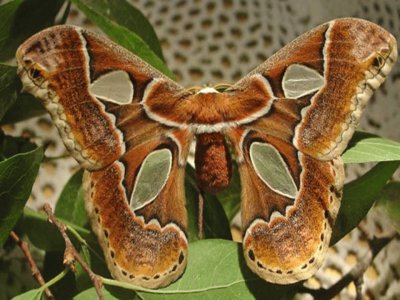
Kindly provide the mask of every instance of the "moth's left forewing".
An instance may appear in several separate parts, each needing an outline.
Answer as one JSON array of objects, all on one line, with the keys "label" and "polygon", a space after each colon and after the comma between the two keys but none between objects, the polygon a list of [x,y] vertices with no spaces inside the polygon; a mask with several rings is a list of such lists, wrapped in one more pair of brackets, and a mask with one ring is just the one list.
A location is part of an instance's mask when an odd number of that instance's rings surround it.
[{"label": "moth's left forewing", "polygon": [[91,59],[88,53],[87,41],[84,37],[83,30],[72,26],[57,26],[42,31],[26,40],[18,49],[16,54],[19,74],[25,90],[40,99],[51,115],[54,123],[58,129],[64,143],[72,156],[88,169],[98,169],[112,162],[125,152],[125,148],[122,133],[115,126],[115,118],[107,112],[102,103],[95,98],[90,89],[93,68],[91,68]]},{"label": "moth's left forewing", "polygon": [[[64,143],[74,158],[80,162],[86,169],[95,170],[106,166],[124,154],[131,142],[137,143],[148,138],[152,135],[160,135],[164,130],[163,123],[157,122],[163,118],[156,113],[176,110],[174,105],[182,102],[177,95],[185,90],[125,49],[97,34],[81,28],[67,25],[49,27],[26,40],[19,48],[16,55],[19,75],[24,85],[24,89],[40,99],[51,115]],[[163,92],[164,98],[155,97]],[[179,123],[175,122],[173,126],[178,127]]]},{"label": "moth's left forewing", "polygon": [[245,257],[249,267],[267,281],[283,284],[293,283],[313,275],[321,264],[328,247],[333,225],[339,208],[344,178],[343,164],[340,157],[360,120],[361,113],[372,93],[385,80],[397,57],[397,47],[394,37],[377,25],[360,19],[338,19],[320,26],[301,36],[278,52],[230,89],[240,95],[254,79],[262,77],[267,86],[271,86],[269,107],[263,115],[238,127],[227,130],[227,136],[234,146],[241,176],[242,196],[242,218],[244,235],[243,244]]}]

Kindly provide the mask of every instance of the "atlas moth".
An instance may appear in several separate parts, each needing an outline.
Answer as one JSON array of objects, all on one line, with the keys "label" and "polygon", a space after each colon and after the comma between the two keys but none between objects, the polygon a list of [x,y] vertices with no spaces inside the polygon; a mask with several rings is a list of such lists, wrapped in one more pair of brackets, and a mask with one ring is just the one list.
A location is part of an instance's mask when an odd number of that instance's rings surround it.
[{"label": "atlas moth", "polygon": [[222,92],[210,87],[194,92],[179,85],[130,52],[101,36],[82,28],[66,25],[51,27],[31,37],[20,46],[17,52],[18,71],[26,91],[40,99],[50,114],[68,150],[86,171],[83,180],[86,208],[93,229],[103,250],[109,270],[115,278],[148,288],[157,288],[169,285],[183,274],[188,258],[188,229],[184,187],[185,165],[191,143],[196,138],[196,166],[199,185],[205,191],[218,192],[229,184],[231,173],[231,155],[236,160],[241,180],[241,212],[243,235],[243,254],[249,268],[266,281],[279,284],[288,284],[309,278],[320,266],[326,254],[342,194],[344,173],[341,155],[353,134],[367,101],[388,75],[397,58],[396,42],[393,36],[379,26],[364,20],[345,18],[323,24],[302,35],[280,50],[243,78]]}]

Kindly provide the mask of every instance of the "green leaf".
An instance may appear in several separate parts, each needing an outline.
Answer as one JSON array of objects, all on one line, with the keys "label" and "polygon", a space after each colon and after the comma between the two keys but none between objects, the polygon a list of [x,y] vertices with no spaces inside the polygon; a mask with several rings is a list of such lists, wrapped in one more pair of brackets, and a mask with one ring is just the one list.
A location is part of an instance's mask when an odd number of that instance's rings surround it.
[{"label": "green leaf", "polygon": [[[7,124],[19,122],[37,116],[42,115],[47,112],[41,104],[35,97],[30,94],[26,93],[17,93],[17,97],[16,100],[13,104],[8,110],[4,116],[0,121],[0,124]],[[1,93],[0,96],[1,99]]]},{"label": "green leaf", "polygon": [[[286,298],[292,293],[293,286],[280,286],[269,284],[262,280],[248,269],[243,257],[242,245],[231,241],[221,240],[203,240],[190,244],[188,265],[184,274],[180,280],[173,284],[163,289],[157,291],[161,293],[168,291],[169,294],[164,294],[162,299],[187,299],[188,297],[199,299],[245,299],[264,298],[267,294],[271,299]],[[139,292],[139,295],[147,298],[145,299],[155,299],[161,295]]]},{"label": "green leaf", "polygon": [[29,152],[37,148],[38,147],[34,144],[29,142],[27,139],[19,137],[7,136],[3,135],[1,131],[0,134],[0,161],[2,161],[15,155],[19,153],[28,152]]},{"label": "green leaf", "polygon": [[386,214],[391,222],[394,228],[400,233],[400,182],[389,182],[383,189],[379,198],[376,203],[376,208]]},{"label": "green leaf", "polygon": [[[97,254],[102,252],[99,245],[93,245],[91,249],[84,245],[80,245],[79,252],[81,256],[85,261],[89,265],[93,272],[101,276],[107,277],[111,276],[108,269],[103,256],[98,256]],[[93,284],[86,272],[83,269],[80,264],[77,264],[76,269],[75,276],[76,286],[78,291],[80,292],[89,288],[93,286]]]},{"label": "green leaf", "polygon": [[223,239],[232,240],[232,235],[231,233],[229,220],[227,218],[224,210],[221,204],[218,199],[213,195],[203,193],[203,199],[204,197],[203,206],[203,217],[204,221],[203,228],[203,237],[208,239],[213,238],[218,238]]},{"label": "green leaf", "polygon": [[22,86],[17,75],[17,67],[0,63],[0,124],[14,123],[20,121],[43,114],[45,110],[41,104],[31,95],[27,93],[20,93],[21,87]]},{"label": "green leaf", "polygon": [[0,162],[0,203],[1,207],[0,214],[0,246],[1,248],[6,240],[7,240],[9,233],[13,228],[20,217],[31,192],[32,186],[36,178],[43,155],[43,148],[38,148],[29,152],[17,154]]},{"label": "green leaf", "polygon": [[232,178],[229,187],[216,195],[218,199],[222,205],[229,221],[230,223],[240,210],[241,192],[241,187],[240,178],[237,166],[235,163],[232,170]]},{"label": "green leaf", "polygon": [[30,241],[34,246],[38,248],[47,251],[51,251],[62,250],[66,247],[64,241],[61,236],[61,235],[54,225],[49,223],[46,215],[42,212],[37,212],[32,210],[28,208],[25,208],[21,219],[19,223],[19,227],[26,233]]},{"label": "green leaf", "polygon": [[195,241],[199,239],[198,217],[199,213],[199,191],[195,184],[192,180],[194,180],[188,174],[188,168],[186,168],[185,185],[186,204],[186,208],[188,216],[188,237],[190,242]]},{"label": "green leaf", "polygon": [[[191,244],[189,250],[188,265],[184,274],[180,280],[173,284],[163,289],[156,291],[162,293],[166,291],[173,294],[164,294],[162,298],[177,299],[187,299],[188,295],[194,296],[198,299],[252,299],[268,295],[273,299],[287,295],[290,289],[285,287],[268,284],[248,269],[244,260],[242,246],[232,241],[220,240],[203,240]],[[148,299],[154,299],[161,295],[139,292],[139,296],[144,296]]]},{"label": "green leaf", "polygon": [[378,197],[382,189],[396,170],[400,164],[399,160],[392,162],[383,162],[378,164],[365,174],[359,178],[345,185],[343,197],[340,210],[332,234],[331,245],[333,245],[358,225],[360,221],[364,218]]},{"label": "green leaf", "polygon": [[[203,200],[203,238],[207,239],[211,238],[232,239],[231,235],[229,222],[222,206],[216,197],[208,194],[202,194]],[[194,241],[198,240],[199,232],[198,228],[199,210],[199,190],[195,178],[195,171],[189,164],[186,168],[185,184],[186,200],[186,206],[188,213],[188,221],[189,241]]]},{"label": "green leaf", "polygon": [[[133,53],[169,77],[173,78],[173,75],[164,63],[160,57],[156,55],[145,41],[138,34],[130,30],[135,29],[132,25],[132,21],[123,21],[119,20],[119,15],[122,11],[117,6],[124,2],[123,0],[113,1],[103,1],[99,3],[97,1],[89,0],[72,0],[72,2],[94,23],[113,40]],[[125,7],[130,4],[125,3],[122,7]],[[138,26],[147,26],[145,23]]]},{"label": "green leaf", "polygon": [[13,296],[12,300],[41,300],[42,298],[43,290],[39,289],[34,289],[14,297]]},{"label": "green leaf", "polygon": [[103,16],[134,33],[143,40],[157,56],[163,60],[163,57],[161,47],[155,31],[150,23],[140,10],[134,7],[132,4],[125,0],[81,0],[84,4]]},{"label": "green leaf", "polygon": [[0,120],[1,120],[10,107],[13,105],[17,98],[16,83],[16,67],[8,65],[0,64]]},{"label": "green leaf", "polygon": [[[65,268],[65,266],[63,262],[64,258],[64,249],[57,251],[48,251],[46,252],[43,264],[43,270],[42,274],[44,278],[47,282],[51,280],[61,273]],[[77,293],[75,277],[73,272],[68,272],[67,274],[58,280],[53,284],[50,287],[55,299],[70,299]]]},{"label": "green leaf", "polygon": [[[74,274],[75,276],[76,287],[79,292],[85,290],[89,288],[94,285],[93,284],[89,277],[80,264],[76,264],[76,270]],[[91,264],[91,255],[88,248],[84,245],[82,245],[79,251],[80,256],[81,256],[91,269],[93,270]]]},{"label": "green leaf", "polygon": [[75,225],[83,227],[88,223],[88,219],[85,211],[83,194],[82,183],[83,170],[78,170],[70,179],[65,186],[59,198],[55,209],[55,213],[56,217],[64,219]]},{"label": "green leaf", "polygon": [[343,155],[344,163],[363,163],[370,162],[391,161],[400,160],[400,143],[377,136],[369,133],[363,132],[356,132],[350,142],[346,151]]},{"label": "green leaf", "polygon": [[[147,292],[137,291],[138,294],[141,299],[172,299],[176,300],[183,299],[264,299],[268,296],[269,299],[292,299],[297,287],[296,285],[283,286],[268,284],[248,269],[243,257],[241,245],[231,241],[210,239],[200,241],[190,244],[188,265],[184,274],[178,281],[167,287],[162,289]],[[125,291],[118,289],[120,294],[116,294],[113,290],[106,286],[105,299],[129,299],[132,295],[131,291]],[[91,299],[95,298],[94,289],[90,289],[74,297],[75,300]]]},{"label": "green leaf", "polygon": [[4,61],[13,57],[18,46],[28,37],[41,30],[54,24],[54,19],[64,2],[64,0],[14,0],[0,6],[0,61]]},{"label": "green leaf", "polygon": [[[102,291],[102,295],[103,295],[105,300],[144,300],[136,294],[136,292],[128,290],[122,289],[123,288],[105,287],[103,285]],[[75,300],[88,300],[97,299],[98,297],[95,288],[90,288],[80,293],[73,298]]]}]

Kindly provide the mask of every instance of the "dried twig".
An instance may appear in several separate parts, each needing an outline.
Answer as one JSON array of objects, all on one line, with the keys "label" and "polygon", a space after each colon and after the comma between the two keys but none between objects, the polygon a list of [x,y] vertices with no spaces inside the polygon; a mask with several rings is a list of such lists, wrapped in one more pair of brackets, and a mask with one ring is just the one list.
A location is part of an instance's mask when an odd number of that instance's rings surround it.
[{"label": "dried twig", "polygon": [[369,250],[359,262],[346,274],[338,281],[329,288],[311,289],[304,286],[300,292],[301,293],[307,293],[311,294],[314,298],[319,299],[331,299],[333,298],[352,282],[354,282],[356,286],[357,292],[357,299],[361,299],[361,287],[363,280],[363,276],[366,270],[372,263],[374,259],[379,253],[382,249],[386,247],[397,235],[392,235],[394,236],[384,238],[374,239],[369,242]]},{"label": "dried twig", "polygon": [[[25,242],[21,240],[17,234],[13,231],[11,231],[10,236],[10,237],[20,248],[26,258],[31,270],[32,274],[32,275],[39,284],[41,286],[45,285],[45,282],[30,252],[29,245]],[[44,291],[48,299],[54,299],[54,297],[50,290],[47,288],[45,288]]]},{"label": "dried twig", "polygon": [[97,296],[98,294],[99,299],[103,300],[104,298],[101,291],[102,285],[102,281],[100,277],[94,273],[82,258],[72,243],[66,232],[67,227],[56,219],[49,204],[45,204],[43,208],[46,213],[48,217],[49,222],[54,224],[57,228],[61,234],[65,242],[66,247],[64,253],[64,259],[63,263],[68,266],[71,270],[75,272],[75,260],[80,264],[91,280],[96,290]]}]

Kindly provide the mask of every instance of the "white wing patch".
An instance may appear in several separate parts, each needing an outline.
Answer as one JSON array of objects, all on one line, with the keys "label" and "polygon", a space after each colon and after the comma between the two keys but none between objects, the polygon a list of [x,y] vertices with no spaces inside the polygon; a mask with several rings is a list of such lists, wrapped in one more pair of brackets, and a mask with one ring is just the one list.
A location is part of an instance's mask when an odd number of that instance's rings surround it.
[{"label": "white wing patch", "polygon": [[93,82],[90,86],[89,90],[92,95],[101,99],[118,104],[128,104],[132,102],[134,92],[134,88],[130,78],[127,72],[120,70],[110,72],[101,76]]},{"label": "white wing patch", "polygon": [[172,152],[168,149],[160,149],[152,152],[147,156],[143,162],[136,178],[134,188],[131,196],[130,203],[131,208],[135,211],[151,203],[159,194],[164,187],[169,177],[171,171],[172,161]]},{"label": "white wing patch", "polygon": [[272,145],[265,143],[255,142],[250,145],[250,156],[252,164],[259,178],[270,188],[275,192],[281,195],[294,199],[297,197],[298,190],[293,178],[291,175],[287,165],[278,151]]},{"label": "white wing patch", "polygon": [[198,94],[216,93],[219,93],[215,88],[211,87],[204,87],[206,88],[202,88],[199,92],[198,90]]},{"label": "white wing patch", "polygon": [[320,89],[324,84],[324,77],[315,70],[306,66],[298,64],[293,64],[288,67],[283,77],[282,83],[282,87],[286,98],[297,99],[304,96],[312,93]]}]

